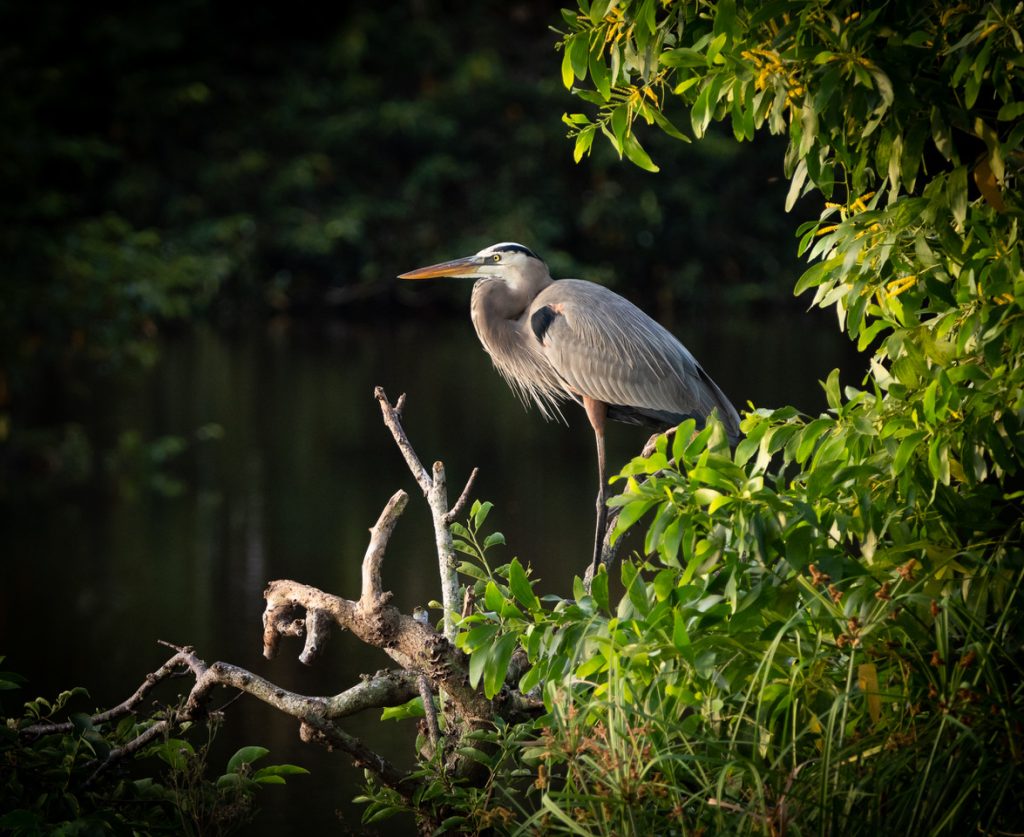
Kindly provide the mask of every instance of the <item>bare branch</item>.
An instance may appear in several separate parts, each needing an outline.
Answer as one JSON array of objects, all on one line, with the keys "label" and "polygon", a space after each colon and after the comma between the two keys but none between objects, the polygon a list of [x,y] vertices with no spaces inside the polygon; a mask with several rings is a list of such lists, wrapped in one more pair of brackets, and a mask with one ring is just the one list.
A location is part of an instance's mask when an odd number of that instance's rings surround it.
[{"label": "bare branch", "polygon": [[300,726],[300,737],[305,742],[321,744],[330,750],[339,749],[350,755],[356,765],[371,770],[386,785],[398,792],[407,802],[411,800],[420,782],[397,768],[384,758],[370,749],[359,740],[329,722],[319,722],[315,720],[303,720]]},{"label": "bare branch", "polygon": [[396,443],[416,481],[425,495],[429,493],[431,486],[431,480],[429,472],[423,466],[411,445],[401,424],[401,409],[404,405],[405,398],[404,394],[400,397],[397,405],[392,406],[382,387],[375,387],[374,394],[380,405],[385,424],[391,432]]},{"label": "bare branch", "polygon": [[306,636],[303,650],[299,656],[299,660],[305,665],[311,665],[325,648],[330,635],[330,628],[333,623],[329,613],[315,609],[308,612],[304,621]]},{"label": "bare branch", "polygon": [[326,699],[325,708],[326,717],[333,720],[350,716],[367,709],[399,706],[414,698],[418,693],[418,680],[422,675],[412,672],[396,670],[381,671],[339,694]]},{"label": "bare branch", "polygon": [[322,610],[330,616],[336,624],[351,631],[359,639],[365,643],[382,649],[404,669],[422,672],[446,692],[459,716],[474,727],[492,717],[493,711],[488,701],[468,684],[465,656],[428,624],[423,624],[388,605],[381,605],[368,614],[355,602],[325,593],[316,588],[289,580],[272,581],[264,594],[268,604],[265,615],[287,607]]},{"label": "bare branch", "polygon": [[[413,792],[416,785],[408,776],[334,724],[334,720],[366,709],[404,704],[417,694],[417,675],[409,672],[382,671],[347,691],[330,698],[304,696],[281,688],[269,681],[242,668],[221,661],[208,666],[188,647],[170,646],[178,652],[159,669],[149,676],[132,697],[110,711],[92,717],[95,723],[114,719],[116,712],[124,713],[158,682],[168,678],[184,668],[191,671],[196,680],[182,709],[168,711],[167,716],[149,727],[125,745],[114,749],[97,766],[89,781],[115,762],[138,751],[168,734],[176,725],[204,717],[208,714],[207,704],[213,690],[218,687],[232,688],[251,695],[284,713],[299,719],[303,730],[312,731],[303,740],[315,740],[345,750],[357,763],[374,771],[383,782],[405,795]],[[71,731],[73,725],[69,724],[38,724],[20,731],[24,736]]]},{"label": "bare branch", "polygon": [[334,698],[310,697],[288,691],[242,668],[224,662],[216,662],[207,668],[204,675],[198,679],[187,701],[184,716],[190,719],[202,716],[204,705],[214,687],[221,686],[236,688],[253,696],[273,707],[300,720],[300,737],[306,741],[314,741],[342,749],[352,757],[357,765],[369,768],[387,785],[405,795],[412,793],[418,783],[409,779],[408,774],[397,769],[384,758],[332,723],[332,718],[348,715],[363,709],[382,705],[376,701],[393,697],[398,703],[406,702],[414,692],[414,687],[401,689],[402,679],[388,676],[388,672]]},{"label": "bare branch", "polygon": [[362,563],[362,588],[359,606],[364,612],[369,613],[387,602],[392,595],[382,590],[380,568],[388,542],[396,524],[398,518],[407,504],[408,496],[404,491],[400,490],[391,497],[374,526],[370,530],[371,537]]},{"label": "bare branch", "polygon": [[[158,683],[175,675],[181,667],[187,665],[185,654],[179,651],[155,671],[146,675],[144,681],[133,694],[116,706],[90,717],[92,724],[97,725],[118,719],[132,712],[137,705],[147,696]],[[46,734],[64,734],[72,731],[75,727],[70,721],[56,724],[45,723],[35,724],[17,730],[20,735],[31,736]]]},{"label": "bare branch", "polygon": [[264,633],[263,631],[264,655],[267,659],[272,659],[276,656],[279,639],[283,636],[289,636],[302,637],[305,632],[305,622],[298,607],[290,604],[286,604],[275,608],[267,607],[263,615]]},{"label": "bare branch", "polygon": [[452,508],[444,515],[444,521],[447,526],[450,526],[462,512],[467,502],[479,472],[479,468],[474,467],[461,494]]},{"label": "bare branch", "polygon": [[440,740],[440,729],[436,709],[433,702],[433,693],[428,678],[424,675],[420,675],[417,679],[417,685],[423,704],[425,719],[432,750],[436,750]]},{"label": "bare branch", "polygon": [[454,641],[455,631],[453,615],[457,607],[459,584],[456,569],[455,552],[449,527],[451,522],[448,504],[445,469],[440,461],[434,463],[431,474],[423,466],[409,441],[401,422],[401,407],[405,405],[403,395],[396,406],[392,406],[383,388],[378,386],[374,393],[381,407],[383,418],[429,505],[435,534],[435,545],[438,558],[444,613],[444,634],[450,641]]}]

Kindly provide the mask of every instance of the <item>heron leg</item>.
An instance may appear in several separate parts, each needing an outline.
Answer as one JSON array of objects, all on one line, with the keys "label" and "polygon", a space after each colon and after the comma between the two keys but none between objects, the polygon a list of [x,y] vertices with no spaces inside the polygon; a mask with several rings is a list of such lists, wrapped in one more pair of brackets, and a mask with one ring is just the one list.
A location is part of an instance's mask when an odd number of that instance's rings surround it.
[{"label": "heron leg", "polygon": [[606,474],[604,430],[607,413],[607,404],[584,395],[583,402],[588,418],[594,430],[597,451],[598,491],[596,502],[596,522],[595,539],[590,577],[596,575],[601,560],[607,517],[607,511],[605,489]]}]

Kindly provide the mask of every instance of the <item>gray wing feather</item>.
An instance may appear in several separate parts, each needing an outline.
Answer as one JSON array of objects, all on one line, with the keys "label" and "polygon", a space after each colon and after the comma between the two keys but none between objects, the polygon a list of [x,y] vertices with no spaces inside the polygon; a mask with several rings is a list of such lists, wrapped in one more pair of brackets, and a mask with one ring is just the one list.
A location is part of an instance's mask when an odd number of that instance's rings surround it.
[{"label": "gray wing feather", "polygon": [[731,403],[699,365],[691,354],[673,335],[631,303],[603,286],[580,280],[565,279],[554,282],[537,296],[530,308],[531,313],[549,305],[559,316],[552,319],[540,342],[543,355],[570,392],[591,397],[609,404],[641,409],[673,416],[705,418],[716,407],[730,437],[738,436],[739,417]]}]

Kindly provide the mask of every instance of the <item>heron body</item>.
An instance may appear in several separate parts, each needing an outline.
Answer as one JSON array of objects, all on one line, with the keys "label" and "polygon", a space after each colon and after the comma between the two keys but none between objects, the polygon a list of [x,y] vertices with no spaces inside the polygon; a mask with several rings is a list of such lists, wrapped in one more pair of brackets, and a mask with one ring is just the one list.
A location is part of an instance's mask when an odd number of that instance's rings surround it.
[{"label": "heron body", "polygon": [[406,279],[452,276],[477,278],[471,298],[471,317],[478,336],[499,372],[524,402],[533,401],[547,418],[562,417],[561,405],[571,400],[584,405],[597,442],[599,485],[594,558],[595,571],[603,543],[606,514],[605,497],[604,424],[609,419],[665,430],[690,417],[701,427],[712,412],[716,412],[733,444],[739,439],[739,417],[733,405],[688,351],[671,333],[626,299],[599,284],[577,279],[553,280],[545,263],[523,245],[509,242],[492,245],[469,257],[422,268],[400,275]]}]

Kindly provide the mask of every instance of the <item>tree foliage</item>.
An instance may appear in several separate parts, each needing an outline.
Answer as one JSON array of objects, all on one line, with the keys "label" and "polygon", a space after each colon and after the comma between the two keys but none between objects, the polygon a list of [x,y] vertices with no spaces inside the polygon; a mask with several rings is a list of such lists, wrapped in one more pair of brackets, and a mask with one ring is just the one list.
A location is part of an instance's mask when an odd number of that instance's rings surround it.
[{"label": "tree foliage", "polygon": [[[531,664],[519,685],[542,693],[547,713],[536,725],[496,730],[500,755],[488,759],[502,794],[463,791],[459,823],[469,830],[559,833],[738,833],[947,834],[1012,832],[1024,818],[1017,787],[1022,777],[1022,479],[1024,399],[1020,164],[1024,158],[1023,9],[1019,4],[857,3],[583,2],[564,16],[562,77],[591,109],[566,116],[580,160],[599,136],[643,169],[658,168],[641,143],[647,125],[681,139],[684,126],[700,139],[715,121],[729,122],[738,141],[764,130],[784,136],[790,207],[802,194],[817,193],[822,215],[798,228],[799,249],[812,263],[794,287],[837,313],[840,326],[872,358],[860,385],[842,384],[838,369],[823,383],[829,410],[809,417],[789,407],[752,409],[743,420],[744,439],[731,451],[715,424],[699,431],[690,423],[620,473],[619,533],[646,521],[645,554],[622,564],[622,598],[612,596],[604,573],[570,599],[537,598],[518,560],[476,576],[480,605],[463,623],[462,641],[486,690],[498,688],[511,655],[519,648]],[[486,543],[480,535],[464,542],[479,554]]]}]

